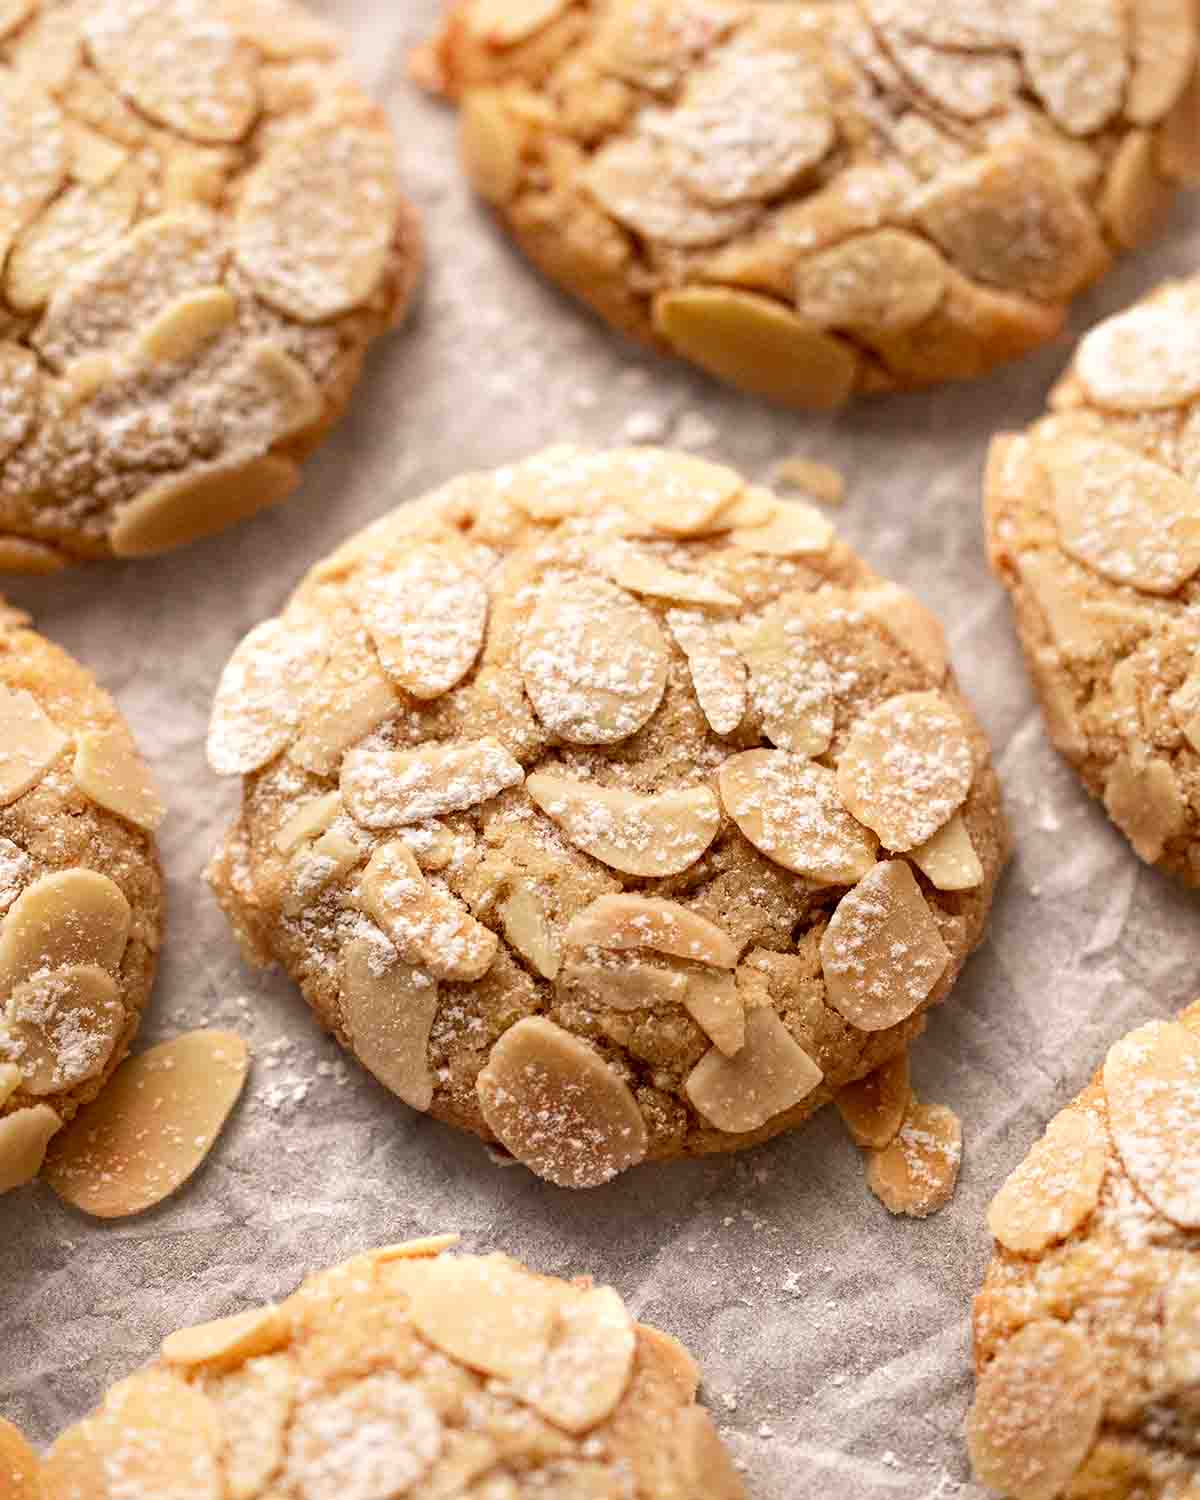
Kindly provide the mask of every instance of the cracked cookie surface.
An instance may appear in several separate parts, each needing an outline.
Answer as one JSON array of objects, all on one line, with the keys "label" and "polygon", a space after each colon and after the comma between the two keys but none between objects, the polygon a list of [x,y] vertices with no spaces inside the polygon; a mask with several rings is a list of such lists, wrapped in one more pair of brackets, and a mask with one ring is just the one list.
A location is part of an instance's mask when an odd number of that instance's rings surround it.
[{"label": "cracked cookie surface", "polygon": [[301,464],[335,421],[349,398],[370,341],[404,314],[420,261],[416,220],[399,191],[387,119],[343,69],[338,38],[291,0],[38,0],[0,7],[0,137],[8,184],[0,208],[0,375],[0,569],[48,574],[79,558],[155,553],[215,531],[285,498],[299,484]]},{"label": "cracked cookie surface", "polygon": [[795,407],[835,407],[854,395],[974,377],[1055,337],[1073,297],[1105,273],[1113,257],[1155,233],[1177,182],[1200,175],[1200,97],[1194,80],[1197,24],[1191,0],[1084,0],[1069,9],[1041,0],[850,0],[767,3],[703,0],[452,0],[437,44],[420,59],[424,78],[462,103],[462,157],[471,180],[536,264],[629,336],[689,359],[721,379]]},{"label": "cracked cookie surface", "polygon": [[210,727],[209,758],[216,771],[244,776],[242,810],[209,874],[251,960],[281,962],[325,1025],[406,1103],[504,1146],[541,1176],[570,1187],[598,1184],[639,1160],[744,1148],[792,1126],[906,1047],[980,938],[1008,840],[986,742],[949,670],[941,628],[913,596],[874,575],[811,505],[784,502],[724,467],[655,448],[595,452],[556,447],[504,470],[466,476],[384,518],[312,570],[281,613],[248,633],[222,674]]}]

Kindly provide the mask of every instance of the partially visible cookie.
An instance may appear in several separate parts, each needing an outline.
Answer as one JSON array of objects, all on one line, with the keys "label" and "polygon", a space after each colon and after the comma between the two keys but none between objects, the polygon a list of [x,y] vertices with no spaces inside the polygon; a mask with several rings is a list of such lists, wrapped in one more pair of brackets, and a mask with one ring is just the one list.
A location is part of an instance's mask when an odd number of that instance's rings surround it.
[{"label": "partially visible cookie", "polygon": [[301,1500],[549,1500],[744,1500],[744,1487],[705,1410],[695,1402],[700,1372],[675,1338],[635,1322],[613,1288],[536,1275],[506,1256],[444,1253],[453,1234],[369,1252],[307,1279],[288,1300],[168,1335],[157,1361],[112,1388],[98,1410],[61,1435],[42,1466],[45,1487],[58,1500],[163,1500],[163,1496],[297,1497]]},{"label": "partially visible cookie", "polygon": [[252,960],[281,962],[329,1029],[406,1103],[504,1146],[538,1174],[564,1186],[591,1186],[642,1160],[744,1148],[791,1127],[907,1046],[981,937],[1008,839],[986,740],[951,676],[940,626],[912,595],[873,574],[812,505],[784,502],[725,467],[658,449],[586,452],[559,447],[494,473],[469,475],[379,521],[310,571],[282,613],[248,633],[221,676],[208,739],[213,769],[244,777],[242,811],[209,875]]},{"label": "partially visible cookie", "polygon": [[148,772],[118,709],[83,668],[29,628],[25,617],[0,605],[0,996],[0,1193],[29,1180],[40,1170],[49,1140],[80,1106],[98,1094],[126,1054],[152,986],[162,925],[162,885],[154,833],[164,811]]},{"label": "partially visible cookie", "polygon": [[1005,1183],[988,1211],[996,1249],[974,1313],[977,1395],[967,1428],[976,1478],[1012,1500],[1053,1500],[1059,1496],[1191,1500],[1200,1485],[1200,1012],[1198,1001],[1173,1022],[1150,1021],[1115,1044],[1089,1087],[1052,1121],[1045,1135]]},{"label": "partially visible cookie", "polygon": [[420,261],[416,221],[397,184],[394,146],[384,114],[346,74],[337,36],[292,0],[23,0],[0,7],[0,149],[7,183],[0,215],[0,569],[48,573],[81,558],[151,554],[210,533],[285,498],[299,482],[301,465],[349,400],[369,342],[403,315]]},{"label": "partially visible cookie", "polygon": [[534,262],[615,326],[642,342],[686,358],[727,382],[796,407],[835,407],[855,395],[974,377],[1055,337],[1072,298],[1106,272],[1114,256],[1155,234],[1178,181],[1200,175],[1200,101],[1195,82],[1197,20],[1191,0],[1005,0],[615,0],[450,0],[438,44],[421,59],[426,77],[462,104],[462,157],[471,180]]},{"label": "partially visible cookie", "polygon": [[994,439],[985,485],[985,510],[992,566],[1012,596],[1017,625],[1052,739],[1144,860],[1194,885],[1200,884],[1200,638],[1196,615],[1200,582],[1200,278],[1165,285],[1145,301],[1093,329],[1080,343],[1073,365],[1051,396],[1051,413],[1023,434]]}]

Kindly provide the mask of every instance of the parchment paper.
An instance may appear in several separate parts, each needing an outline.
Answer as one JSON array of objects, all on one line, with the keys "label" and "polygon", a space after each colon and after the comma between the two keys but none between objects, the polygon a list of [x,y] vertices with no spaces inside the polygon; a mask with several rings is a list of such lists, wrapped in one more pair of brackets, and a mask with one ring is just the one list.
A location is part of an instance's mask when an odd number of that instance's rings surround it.
[{"label": "parchment paper", "polygon": [[[0,1411],[43,1444],[156,1349],[168,1330],[289,1293],[304,1272],[376,1243],[457,1227],[471,1250],[506,1249],[549,1273],[591,1273],[617,1287],[638,1315],[683,1337],[703,1364],[706,1396],[758,1500],[797,1500],[808,1495],[915,1500],[979,1495],[969,1482],[960,1425],[970,1396],[968,1313],[990,1250],[983,1212],[998,1183],[1129,1026],[1170,1014],[1199,992],[1200,916],[1195,899],[1140,864],[1049,746],[1029,690],[1002,592],[986,571],[978,489],[988,434],[1036,415],[1070,342],[978,384],[871,403],[829,420],[782,413],[631,349],[547,285],[508,246],[464,188],[454,163],[454,118],[407,83],[404,55],[433,25],[439,0],[325,0],[317,9],[352,28],[355,64],[392,113],[407,187],[425,214],[430,264],[422,301],[408,328],[379,347],[345,423],[311,465],[303,491],[281,508],[209,542],[155,561],[94,567],[4,588],[46,634],[76,654],[117,698],[154,766],[171,809],[161,839],[169,886],[168,943],[144,1042],[201,1024],[233,1025],[251,1040],[256,1062],[242,1102],[209,1162],[181,1194],[147,1215],[108,1226],[86,1220],[39,1186],[0,1199]],[[359,526],[469,467],[490,467],[557,440],[602,444],[634,438],[689,443],[764,479],[777,459],[801,453],[841,465],[852,485],[836,525],[882,572],[912,587],[946,620],[957,670],[993,740],[1018,845],[984,944],[914,1052],[916,1086],[963,1117],[966,1158],[954,1203],[927,1222],[895,1220],[866,1192],[860,1160],[831,1110],[800,1132],[738,1157],[637,1168],[607,1188],[574,1195],[494,1164],[480,1144],[406,1109],[323,1036],[287,980],[247,972],[200,873],[238,794],[206,769],[202,738],[219,668],[244,631],[277,608],[304,569]],[[1128,262],[1080,309],[1072,334],[1200,258],[1200,211],[1182,207],[1160,247]]]}]

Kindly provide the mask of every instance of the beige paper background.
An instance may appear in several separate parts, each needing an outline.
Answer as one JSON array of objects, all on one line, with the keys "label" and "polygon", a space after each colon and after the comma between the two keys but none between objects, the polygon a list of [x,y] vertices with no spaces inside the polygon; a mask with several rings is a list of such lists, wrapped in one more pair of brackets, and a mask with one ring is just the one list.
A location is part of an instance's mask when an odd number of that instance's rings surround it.
[{"label": "beige paper background", "polygon": [[[929,1500],[971,1496],[960,1432],[970,1393],[967,1316],[990,1249],[982,1221],[987,1199],[1057,1109],[1084,1083],[1111,1041],[1142,1018],[1168,1015],[1200,991],[1200,916],[1193,898],[1141,866],[1049,748],[1019,660],[1004,596],[985,570],[978,487],[988,434],[1036,415],[1069,342],[980,384],[863,405],[835,418],[802,418],[741,398],[623,344],[534,275],[469,199],[455,170],[453,118],[407,83],[405,52],[431,28],[439,0],[325,0],[318,9],[350,26],[356,66],[392,112],[407,187],[425,215],[431,266],[411,325],[379,347],[350,413],[289,504],[221,537],[161,560],[91,568],[7,587],[43,630],[86,663],[120,702],[154,766],[171,810],[161,840],[170,893],[167,950],[145,1041],[201,1024],[232,1024],[252,1042],[256,1063],[242,1103],[208,1164],[179,1198],[140,1218],[105,1226],[69,1211],[41,1186],[0,1199],[0,1411],[44,1443],[153,1351],[171,1328],[286,1294],[305,1271],[372,1244],[457,1227],[471,1249],[503,1248],[552,1273],[589,1273],[618,1287],[638,1315],[686,1338],[705,1368],[705,1394],[758,1500],[792,1500],[820,1492],[848,1500]],[[736,1158],[639,1168],[605,1189],[575,1196],[493,1163],[478,1144],[407,1110],[321,1036],[287,981],[246,971],[200,873],[238,794],[208,773],[202,751],[207,708],[221,665],[243,631],[277,608],[302,571],[352,530],[466,468],[490,466],[554,441],[680,440],[709,435],[702,448],[763,479],[776,459],[799,452],[842,465],[852,488],[837,525],[878,569],[914,588],[946,619],[958,673],[992,736],[1018,844],[985,944],[915,1051],[917,1086],[962,1115],[967,1149],[959,1190],[949,1209],[925,1223],[893,1220],[865,1190],[859,1157],[829,1112],[803,1131]],[[1200,259],[1200,211],[1183,206],[1159,248],[1126,264],[1079,309],[1075,331]]]}]

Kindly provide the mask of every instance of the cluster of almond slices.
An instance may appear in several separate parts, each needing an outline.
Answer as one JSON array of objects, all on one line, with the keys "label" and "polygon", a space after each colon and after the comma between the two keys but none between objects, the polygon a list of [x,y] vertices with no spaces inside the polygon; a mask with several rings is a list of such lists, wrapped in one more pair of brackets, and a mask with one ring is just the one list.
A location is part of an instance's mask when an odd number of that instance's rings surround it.
[{"label": "cluster of almond slices", "polygon": [[[314,570],[281,616],[249,632],[221,676],[208,742],[214,768],[246,777],[242,818],[212,869],[212,881],[254,954],[283,960],[323,1019],[402,1099],[492,1137],[541,1175],[570,1186],[597,1184],[647,1155],[726,1148],[785,1129],[903,1047],[926,1007],[944,995],[978,934],[1005,840],[985,745],[950,680],[938,628],[912,597],[872,576],[809,505],[784,503],[725,468],[649,448],[592,454],[557,448],[495,475],[470,476],[378,523]],[[666,1110],[679,1125],[671,1142],[660,1127]]]}]

